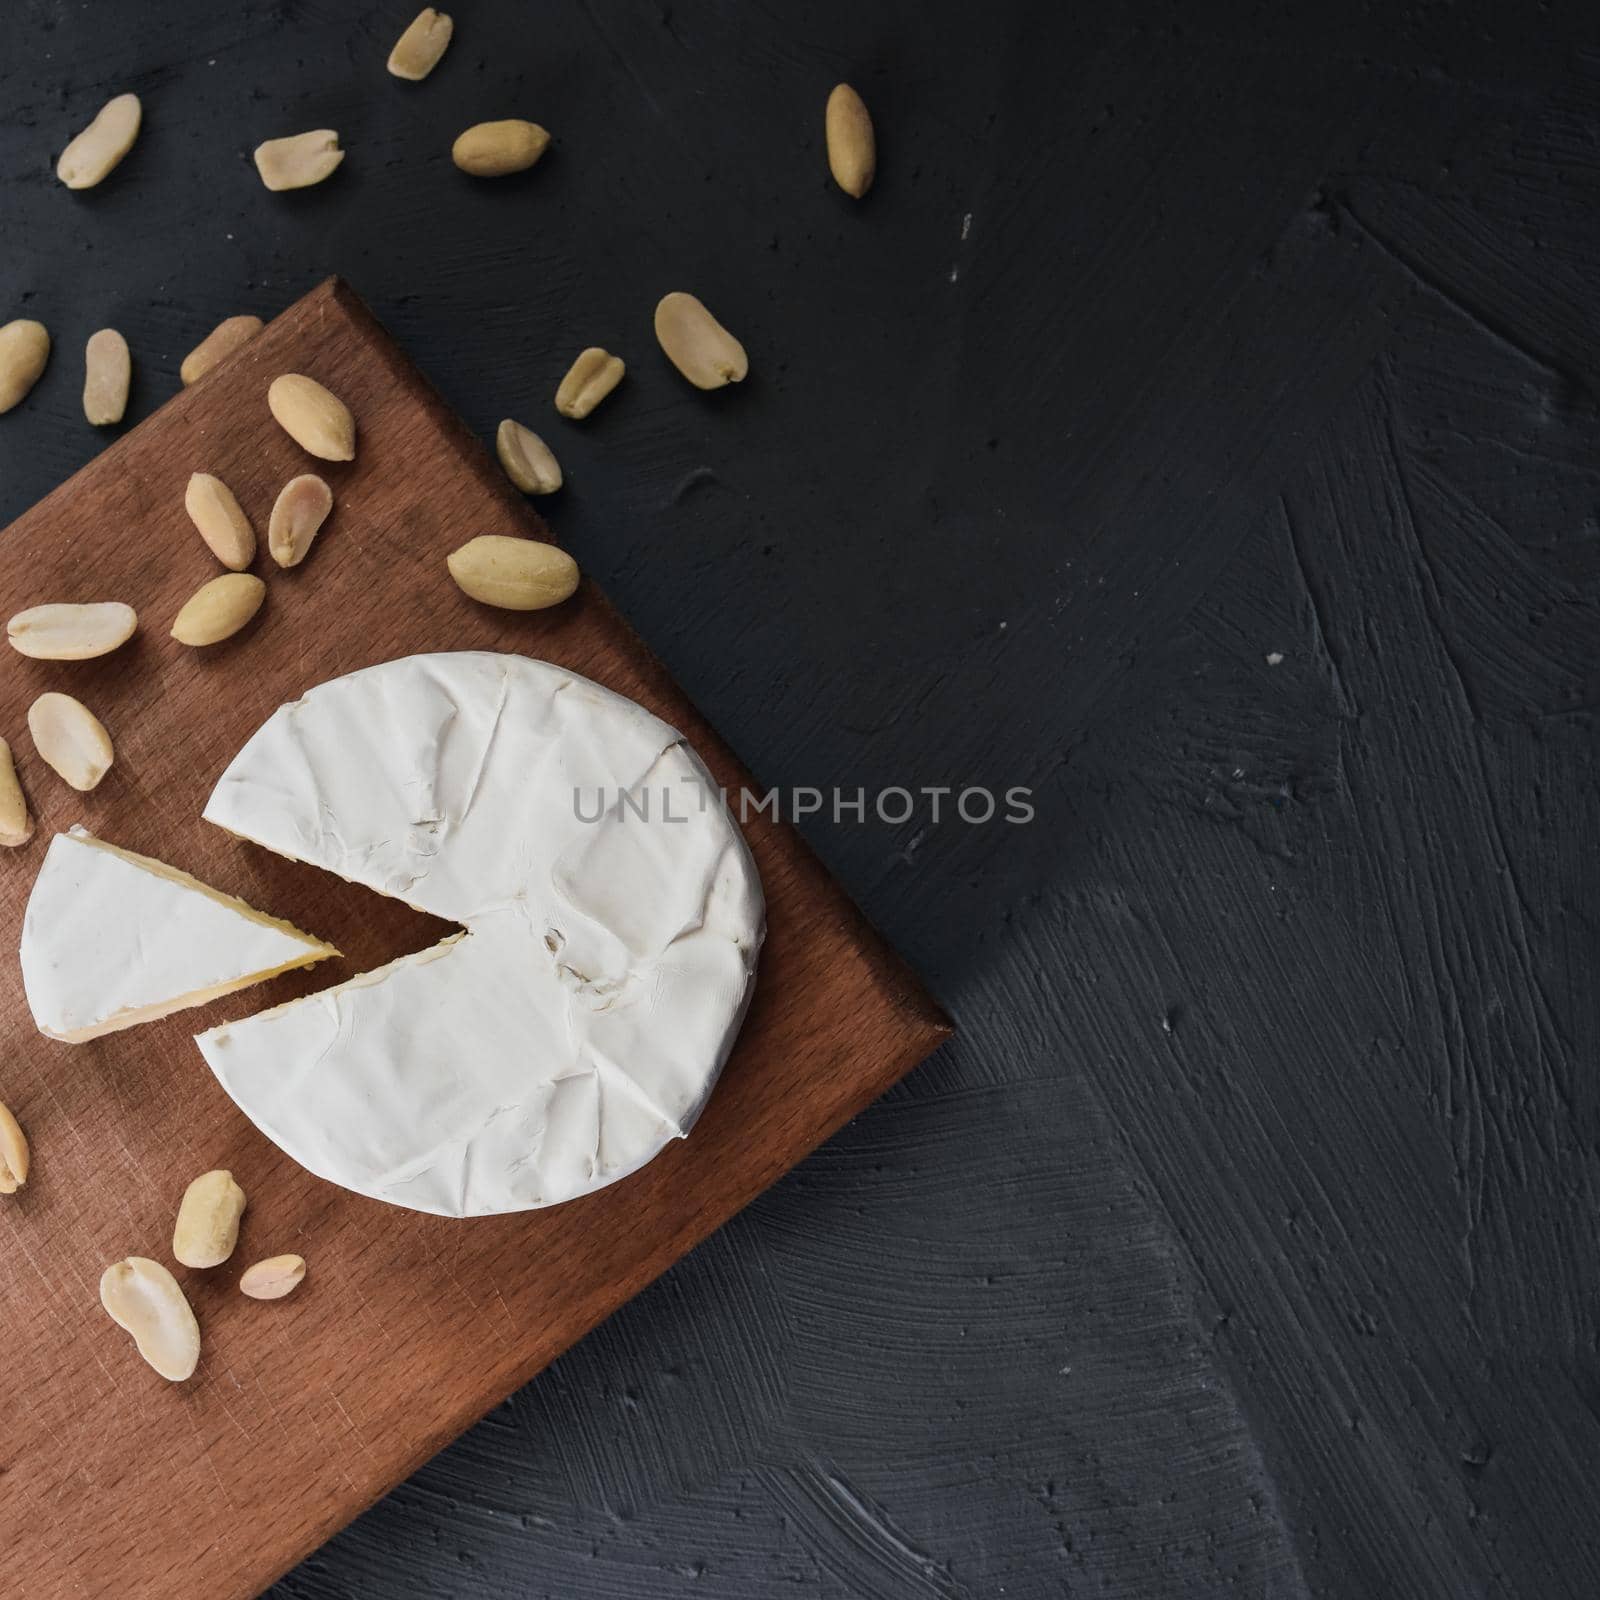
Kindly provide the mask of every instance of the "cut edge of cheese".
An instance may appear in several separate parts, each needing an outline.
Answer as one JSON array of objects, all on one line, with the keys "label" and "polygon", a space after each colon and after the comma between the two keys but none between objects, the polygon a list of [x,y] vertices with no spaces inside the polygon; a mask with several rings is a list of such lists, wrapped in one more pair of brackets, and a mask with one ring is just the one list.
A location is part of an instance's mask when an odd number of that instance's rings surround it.
[{"label": "cut edge of cheese", "polygon": [[[169,864],[99,839],[79,825],[54,838],[34,885],[25,919],[20,953],[28,999],[40,1032],[61,1042],[80,1043],[207,1004],[254,985],[341,954],[339,950],[283,919],[275,918]],[[279,940],[255,940],[257,952],[247,969],[213,977],[212,981],[138,1003],[122,1005],[79,1027],[56,1028],[40,1015],[48,985],[40,966],[48,960],[37,947],[48,936],[36,932],[35,905],[64,860],[59,847],[66,842],[104,853],[178,892],[171,903],[180,909],[185,896],[193,895],[256,929],[281,936]],[[182,937],[183,929],[162,928],[156,931]],[[270,954],[284,958],[260,964]]]}]

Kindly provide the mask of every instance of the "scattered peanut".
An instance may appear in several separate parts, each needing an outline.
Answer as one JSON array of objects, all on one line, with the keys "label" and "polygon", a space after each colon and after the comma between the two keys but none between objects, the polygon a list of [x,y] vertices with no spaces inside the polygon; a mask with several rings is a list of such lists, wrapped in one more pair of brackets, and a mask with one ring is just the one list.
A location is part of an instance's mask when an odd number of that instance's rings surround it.
[{"label": "scattered peanut", "polygon": [[17,319],[0,327],[0,414],[9,411],[24,399],[42,374],[49,357],[51,343],[48,331],[40,322],[27,319]]},{"label": "scattered peanut", "polygon": [[622,360],[599,347],[589,347],[580,353],[558,387],[555,399],[556,408],[563,415],[575,420],[587,417],[603,399],[613,391],[621,381],[627,369]]},{"label": "scattered peanut", "polygon": [[530,168],[540,159],[550,142],[550,134],[537,124],[519,119],[506,119],[476,124],[459,135],[452,148],[452,160],[459,169],[474,176],[487,177],[503,176]]},{"label": "scattered peanut", "polygon": [[835,182],[848,195],[860,199],[868,192],[874,180],[876,163],[875,134],[870,115],[858,92],[848,84],[840,83],[830,92],[825,115],[825,130],[829,167]]},{"label": "scattered peanut", "polygon": [[285,1254],[258,1262],[246,1269],[239,1281],[239,1290],[248,1297],[260,1300],[271,1300],[285,1297],[298,1287],[305,1277],[307,1268],[305,1260],[297,1254]]},{"label": "scattered peanut", "polygon": [[28,1142],[14,1115],[4,1103],[0,1103],[0,1194],[13,1194],[26,1183],[30,1168],[30,1152]]},{"label": "scattered peanut", "polygon": [[137,95],[129,93],[115,97],[104,105],[91,123],[68,144],[57,162],[56,175],[69,189],[80,190],[97,185],[120,163],[136,139],[142,120],[142,106]]},{"label": "scattered peanut", "polygon": [[260,332],[264,325],[261,317],[245,314],[226,318],[198,345],[185,357],[180,368],[180,379],[185,386],[191,385],[212,368],[232,354]]},{"label": "scattered peanut", "polygon": [[235,572],[218,577],[203,585],[182,607],[171,629],[171,637],[185,645],[201,647],[221,642],[235,634],[255,616],[266,596],[266,584],[253,574]]},{"label": "scattered peanut", "polygon": [[275,192],[299,189],[320,183],[330,176],[343,161],[345,153],[339,146],[339,136],[335,130],[321,129],[264,142],[254,150],[254,161],[265,188]]},{"label": "scattered peanut", "polygon": [[83,604],[48,604],[32,607],[14,615],[7,623],[8,642],[22,655],[41,660],[85,660],[108,654],[130,639],[138,626],[135,608],[120,602],[98,602]]},{"label": "scattered peanut", "polygon": [[509,417],[499,422],[496,438],[497,455],[503,468],[515,486],[525,494],[540,495],[552,493],[562,487],[563,475],[555,455],[540,437]]},{"label": "scattered peanut", "polygon": [[558,604],[571,596],[579,581],[578,567],[570,555],[554,546],[533,540],[486,534],[470,540],[447,557],[447,567],[458,586],[471,598],[502,609],[533,611]]},{"label": "scattered peanut", "polygon": [[193,1268],[212,1268],[228,1260],[236,1246],[241,1217],[246,1207],[246,1195],[228,1170],[220,1169],[204,1173],[188,1185],[178,1210],[173,1237],[173,1253],[176,1261]]},{"label": "scattered peanut", "polygon": [[114,764],[114,750],[107,730],[87,707],[74,698],[56,691],[40,695],[29,708],[28,724],[37,753],[67,784],[80,792],[92,791]]},{"label": "scattered peanut", "polygon": [[356,425],[348,407],[320,383],[302,374],[284,374],[274,379],[268,390],[268,404],[274,418],[305,451],[324,460],[346,461],[354,458]]},{"label": "scattered peanut", "polygon": [[196,472],[191,475],[185,491],[185,509],[206,545],[224,566],[235,572],[245,570],[254,558],[257,541],[253,527],[234,494],[224,482],[211,474]]},{"label": "scattered peanut", "polygon": [[179,1383],[194,1375],[200,1352],[200,1332],[194,1313],[173,1275],[162,1264],[145,1257],[131,1256],[106,1268],[100,1281],[100,1299],[105,1310],[118,1325],[132,1335],[141,1356],[161,1377]]},{"label": "scattered peanut", "polygon": [[741,343],[718,322],[699,299],[685,292],[672,292],[663,297],[655,310],[655,332],[662,349],[684,377],[701,390],[711,390],[744,380],[748,372],[748,357]]},{"label": "scattered peanut", "polygon": [[387,62],[387,71],[397,77],[414,83],[425,79],[438,63],[450,43],[453,31],[453,18],[431,7],[423,9],[402,34],[392,50]]},{"label": "scattered peanut", "polygon": [[324,480],[315,474],[304,474],[293,479],[280,491],[272,510],[269,525],[268,547],[273,560],[285,568],[296,566],[304,559],[332,507],[333,501],[331,490]]},{"label": "scattered peanut", "polygon": [[131,380],[131,356],[125,339],[116,329],[104,328],[91,335],[86,344],[83,407],[87,421],[94,426],[113,425],[122,421],[126,408]]},{"label": "scattered peanut", "polygon": [[27,809],[26,801],[17,778],[9,743],[0,738],[0,846],[14,848],[26,842],[33,834],[33,823]]}]

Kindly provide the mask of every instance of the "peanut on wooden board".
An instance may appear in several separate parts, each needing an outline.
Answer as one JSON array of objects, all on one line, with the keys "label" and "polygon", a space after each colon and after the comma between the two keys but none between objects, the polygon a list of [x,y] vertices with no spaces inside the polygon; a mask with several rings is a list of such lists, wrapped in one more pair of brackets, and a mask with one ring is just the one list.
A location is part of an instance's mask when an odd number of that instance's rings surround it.
[{"label": "peanut on wooden board", "polygon": [[246,569],[255,556],[257,540],[253,526],[229,487],[213,474],[198,472],[191,475],[185,490],[185,509],[206,545],[224,566],[235,572]]},{"label": "peanut on wooden board", "polygon": [[25,844],[33,832],[33,823],[17,777],[9,743],[0,737],[0,846],[12,848]]},{"label": "peanut on wooden board", "polygon": [[114,750],[107,730],[87,707],[73,697],[57,692],[48,692],[35,699],[28,712],[28,726],[38,755],[71,787],[81,792],[93,791],[114,763]]},{"label": "peanut on wooden board", "polygon": [[97,185],[118,165],[131,148],[139,132],[142,119],[142,106],[137,95],[129,93],[115,97],[104,105],[91,123],[69,143],[58,160],[56,171],[61,182],[71,189],[84,189]]},{"label": "peanut on wooden board", "polygon": [[242,314],[225,319],[183,359],[180,369],[180,379],[185,386],[190,385],[253,338],[264,326],[262,319],[256,315]]},{"label": "peanut on wooden board", "polygon": [[8,642],[22,655],[41,660],[86,660],[108,654],[131,638],[137,627],[137,614],[133,607],[121,602],[96,602],[88,603],[56,603],[34,606],[12,616],[7,623]]},{"label": "peanut on wooden board", "polygon": [[268,548],[273,559],[280,567],[289,568],[297,565],[304,559],[333,506],[332,492],[326,482],[316,474],[303,474],[289,481],[280,492],[274,504],[269,521]]},{"label": "peanut on wooden board", "polygon": [[273,416],[289,435],[310,454],[329,461],[348,461],[355,457],[356,424],[347,406],[320,383],[305,374],[282,374],[272,381],[268,391],[268,404]]},{"label": "peanut on wooden board", "polygon": [[0,327],[0,413],[8,412],[24,399],[42,374],[49,358],[51,343],[48,331],[41,323],[28,319],[16,319]]},{"label": "peanut on wooden board", "polygon": [[469,541],[446,558],[450,574],[462,591],[475,600],[504,609],[527,611],[542,609],[565,601],[576,589],[579,579],[578,567],[570,555],[554,546],[537,541],[497,535],[483,535]]},{"label": "peanut on wooden board", "polygon": [[254,162],[266,189],[276,192],[305,188],[321,182],[330,176],[343,161],[345,153],[339,146],[339,135],[335,130],[321,129],[263,142],[254,150]]},{"label": "peanut on wooden board", "polygon": [[171,637],[180,643],[194,647],[202,647],[218,643],[236,634],[255,616],[267,596],[264,580],[252,574],[239,572],[219,576],[201,587],[181,608],[171,628]]},{"label": "peanut on wooden board", "polygon": [[194,1268],[214,1267],[228,1260],[236,1246],[241,1218],[246,1207],[246,1194],[227,1169],[205,1172],[189,1184],[179,1206],[173,1234],[173,1256],[182,1264]]},{"label": "peanut on wooden board", "polygon": [[162,1264],[145,1257],[131,1256],[106,1268],[100,1280],[100,1299],[105,1310],[118,1325],[132,1335],[141,1356],[161,1377],[179,1383],[194,1375],[200,1352],[200,1332],[194,1313],[173,1275]]},{"label": "peanut on wooden board", "polygon": [[571,419],[577,420],[587,417],[621,382],[626,370],[624,361],[599,347],[588,347],[580,353],[558,387],[554,403],[559,413]]},{"label": "peanut on wooden board", "polygon": [[552,493],[562,488],[563,476],[559,462],[546,443],[536,434],[514,420],[507,418],[498,423],[496,449],[500,463],[515,486],[525,494],[540,495]]},{"label": "peanut on wooden board", "polygon": [[665,294],[656,308],[654,322],[656,335],[664,352],[683,376],[701,390],[711,390],[744,380],[748,372],[748,358],[742,343],[724,328],[697,297],[682,291]]},{"label": "peanut on wooden board", "polygon": [[404,31],[390,53],[387,63],[389,74],[414,83],[425,79],[437,65],[449,44],[453,33],[453,18],[431,7],[423,9]]},{"label": "peanut on wooden board", "polygon": [[875,177],[876,161],[875,134],[871,118],[859,93],[848,84],[840,83],[831,92],[825,112],[825,134],[830,171],[838,187],[851,197],[860,199],[869,191]]},{"label": "peanut on wooden board", "polygon": [[0,1194],[13,1194],[26,1184],[30,1168],[30,1149],[26,1138],[14,1115],[4,1103],[0,1103]]},{"label": "peanut on wooden board", "polygon": [[92,334],[86,343],[83,405],[86,421],[95,426],[108,426],[121,422],[125,413],[131,382],[131,356],[125,337],[115,329],[103,328]]},{"label": "peanut on wooden board", "polygon": [[531,167],[539,160],[549,145],[550,135],[542,126],[522,119],[506,119],[473,125],[457,137],[452,148],[452,160],[459,169],[473,176],[492,177],[508,175]]},{"label": "peanut on wooden board", "polygon": [[239,1281],[239,1290],[248,1297],[261,1300],[281,1299],[294,1291],[304,1279],[308,1267],[303,1257],[295,1254],[285,1254],[255,1263],[244,1271]]}]

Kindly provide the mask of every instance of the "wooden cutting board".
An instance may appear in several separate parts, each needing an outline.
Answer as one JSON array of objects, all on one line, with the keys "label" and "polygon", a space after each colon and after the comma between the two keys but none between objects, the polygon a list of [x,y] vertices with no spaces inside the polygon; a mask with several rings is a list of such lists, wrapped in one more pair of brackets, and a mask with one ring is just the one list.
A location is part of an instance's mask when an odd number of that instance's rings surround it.
[{"label": "wooden cutting board", "polygon": [[[273,709],[324,679],[415,651],[512,650],[561,663],[639,701],[685,733],[729,791],[751,779],[604,598],[588,583],[566,607],[528,616],[493,611],[466,601],[446,577],[445,553],[476,532],[550,534],[347,287],[331,281],[306,296],[227,363],[174,399],[5,532],[0,616],[43,601],[125,599],[142,614],[137,639],[101,661],[47,664],[6,652],[0,711],[38,827],[31,843],[0,858],[1,1093],[31,1137],[35,1171],[25,1190],[0,1205],[0,1565],[29,1597],[244,1597],[257,1593],[684,1254],[930,1052],[949,1033],[945,1020],[789,828],[755,816],[746,828],[767,892],[769,931],[752,1010],[720,1084],[694,1132],[629,1180],[552,1210],[462,1223],[388,1208],[312,1178],[259,1136],[212,1079],[190,1037],[196,1030],[328,984],[435,941],[446,926],[318,871],[282,861],[201,822],[202,805],[226,762]],[[50,836],[78,821],[109,841],[162,858],[338,944],[347,958],[169,1020],[76,1047],[45,1040],[33,1028],[14,955],[26,900]],[[336,509],[304,567],[283,573],[259,555],[269,600],[248,631],[204,653],[177,646],[167,632],[181,601],[219,570],[186,520],[182,498],[191,470],[213,471],[231,485],[262,535],[278,487],[313,466],[332,484]],[[168,1261],[174,1209],[189,1178],[217,1165],[231,1168],[251,1197],[235,1261],[208,1273],[175,1267],[204,1328],[201,1368],[184,1386],[158,1379],[97,1304],[101,1268],[132,1252]],[[42,765],[25,730],[28,704],[47,688],[75,693],[103,719],[116,742],[116,766],[95,792],[79,797]],[[266,387],[280,371],[308,372],[346,399],[360,423],[355,463],[311,462],[269,418]],[[285,1250],[305,1255],[311,1273],[292,1299],[262,1305],[236,1291],[243,1264]]]}]

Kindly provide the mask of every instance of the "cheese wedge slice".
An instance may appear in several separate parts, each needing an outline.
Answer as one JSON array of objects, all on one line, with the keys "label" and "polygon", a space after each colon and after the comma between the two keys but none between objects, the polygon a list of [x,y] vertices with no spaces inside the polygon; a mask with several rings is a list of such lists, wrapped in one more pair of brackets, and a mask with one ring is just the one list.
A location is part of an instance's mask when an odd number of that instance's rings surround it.
[{"label": "cheese wedge slice", "polygon": [[204,1003],[339,953],[334,948],[159,861],[119,848],[75,828],[53,838],[29,898],[19,950],[25,990],[37,1027],[48,1036],[75,1044]]},{"label": "cheese wedge slice", "polygon": [[313,1173],[368,1196],[418,1210],[459,1217],[534,1208],[579,1196],[632,1172],[690,1129],[709,1095],[746,1011],[764,931],[762,891],[753,861],[710,777],[678,733],[639,706],[565,669],[514,655],[463,653],[403,658],[323,684],[273,715],[225,770],[204,816],[240,836],[451,921],[466,930],[431,949],[326,991],[199,1035],[199,1047],[224,1088],[265,1134]]}]

